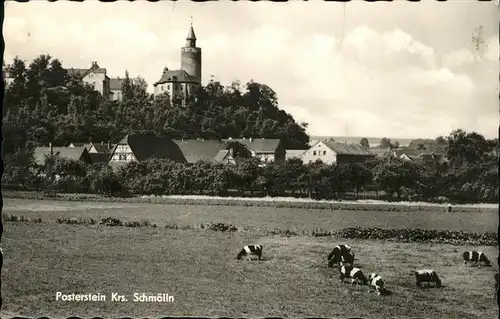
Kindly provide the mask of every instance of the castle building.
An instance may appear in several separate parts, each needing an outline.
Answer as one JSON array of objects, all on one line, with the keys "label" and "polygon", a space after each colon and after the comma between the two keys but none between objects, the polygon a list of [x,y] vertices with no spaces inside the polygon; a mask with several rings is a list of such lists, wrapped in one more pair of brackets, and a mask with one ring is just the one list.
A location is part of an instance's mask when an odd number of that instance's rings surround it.
[{"label": "castle building", "polygon": [[171,102],[178,104],[185,105],[194,92],[200,87],[202,78],[201,75],[201,48],[196,46],[196,38],[193,27],[191,24],[186,40],[186,44],[181,50],[181,70],[169,70],[166,66],[160,79],[160,80],[153,84],[155,96],[164,93],[168,93]]},{"label": "castle building", "polygon": [[97,61],[92,61],[91,67],[82,69],[74,68],[67,69],[68,73],[72,75],[75,75],[82,79],[84,83],[92,85],[96,91],[98,91],[105,99],[109,99],[110,95],[110,79],[107,73],[106,68],[101,68],[97,63]]}]

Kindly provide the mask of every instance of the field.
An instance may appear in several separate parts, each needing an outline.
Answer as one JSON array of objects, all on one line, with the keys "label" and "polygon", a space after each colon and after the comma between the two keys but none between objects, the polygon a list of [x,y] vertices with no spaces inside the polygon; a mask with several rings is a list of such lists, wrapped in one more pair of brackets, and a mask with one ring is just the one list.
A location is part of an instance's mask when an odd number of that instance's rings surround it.
[{"label": "field", "polygon": [[[276,228],[303,231],[314,229],[335,229],[355,226],[393,228],[431,228],[481,232],[497,230],[498,213],[493,210],[480,212],[409,211],[341,211],[229,206],[209,206],[41,201],[6,198],[3,213],[43,219],[44,223],[6,222],[2,242],[5,257],[2,272],[2,292],[4,300],[3,313],[66,319],[70,315],[152,317],[171,315],[250,317],[326,317],[403,318],[408,317],[431,318],[497,318],[499,313],[494,299],[493,274],[499,269],[495,261],[492,268],[464,267],[460,255],[466,249],[481,249],[492,259],[496,259],[498,248],[493,246],[476,247],[465,245],[403,243],[375,240],[348,240],[357,256],[356,264],[365,272],[375,271],[383,276],[390,293],[385,297],[368,292],[368,287],[338,283],[336,270],[326,267],[326,256],[339,239],[328,237],[297,236],[285,237],[271,235],[267,232]],[[144,219],[157,224],[157,228],[131,228],[57,224],[54,220],[63,216],[93,218],[115,217],[123,221],[137,221]],[[439,289],[416,289],[412,269],[433,267],[443,279],[443,287]],[[54,300],[56,291],[67,293],[102,293],[109,298],[104,302],[63,302]],[[246,243],[264,244],[264,260],[252,262],[235,261],[235,254]],[[150,294],[167,293],[175,298],[173,303],[133,303],[132,293]],[[239,227],[237,232],[211,232],[194,226],[209,222],[225,222]],[[111,302],[111,292],[127,295],[128,302]],[[170,223],[194,227],[184,230],[166,229],[164,225]]]}]

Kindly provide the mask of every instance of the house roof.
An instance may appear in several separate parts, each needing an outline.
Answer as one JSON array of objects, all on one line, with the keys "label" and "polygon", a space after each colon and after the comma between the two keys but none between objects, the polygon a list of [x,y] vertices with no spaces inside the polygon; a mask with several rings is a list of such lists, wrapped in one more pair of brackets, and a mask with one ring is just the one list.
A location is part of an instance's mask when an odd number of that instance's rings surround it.
[{"label": "house roof", "polygon": [[185,83],[198,83],[198,82],[195,77],[190,75],[184,70],[169,70],[165,68],[161,78],[159,81],[153,84],[155,86],[159,84],[176,82]]},{"label": "house roof", "polygon": [[370,151],[370,150],[358,144],[352,143],[344,143],[336,142],[322,141],[325,145],[336,153],[340,155],[358,155],[371,156],[375,156],[375,154]]},{"label": "house roof", "polygon": [[376,147],[374,148],[369,148],[370,152],[374,153],[377,157],[386,157],[386,156],[390,155],[389,149],[388,148],[384,148]]},{"label": "house roof", "polygon": [[254,151],[257,153],[274,153],[277,149],[280,143],[280,139],[247,139],[224,139],[223,141],[227,143],[230,142],[237,142],[244,145],[249,149]]},{"label": "house roof", "polygon": [[107,162],[108,158],[109,158],[108,154],[104,153],[89,153],[89,155],[91,159],[92,163],[103,163]]},{"label": "house roof", "polygon": [[230,156],[230,151],[225,149],[224,150],[220,150],[217,154],[214,159],[215,162],[221,162],[229,158]]},{"label": "house roof", "polygon": [[[72,145],[75,147],[84,147],[88,149],[89,146],[90,148],[90,144],[89,143],[79,142],[73,142],[69,144]],[[70,147],[72,146],[67,146]]]},{"label": "house roof", "polygon": [[286,150],[286,158],[301,158],[302,156],[307,150]]},{"label": "house roof", "polygon": [[106,144],[92,144],[95,148],[98,153],[107,153],[111,150],[108,149],[108,145]]},{"label": "house roof", "polygon": [[224,159],[227,154],[221,151],[226,151],[227,144],[219,140],[174,140],[174,143],[176,143],[180,149],[185,158],[188,163],[194,163],[200,160],[211,162],[221,160],[219,159]]},{"label": "house roof", "polygon": [[175,161],[184,162],[186,161],[178,145],[168,137],[162,136],[152,136],[136,134],[130,134],[121,139],[113,149],[113,154],[118,145],[128,145],[131,149],[134,155],[138,161],[142,161],[155,158],[162,159],[169,159]]},{"label": "house roof", "polygon": [[[123,90],[122,89],[122,86],[125,79],[126,78],[122,78],[119,77],[115,78],[110,78],[110,90],[119,91]],[[129,78],[132,83],[135,83],[137,79],[135,78]]]},{"label": "house roof", "polygon": [[211,162],[220,162],[227,159],[230,155],[226,148],[227,144],[219,140],[173,140],[168,137],[128,134],[114,146],[112,153],[116,150],[117,145],[129,145],[137,160],[140,161],[156,158],[161,159],[168,159],[179,162],[188,163],[194,163],[201,160]]},{"label": "house roof", "polygon": [[81,68],[72,68],[66,69],[69,74],[71,75],[75,75],[79,76],[83,78],[84,77],[91,72],[98,73],[102,73],[106,74],[107,72],[106,68],[100,68],[96,61],[92,61],[92,64],[90,68],[83,69]]},{"label": "house roof", "polygon": [[194,32],[193,26],[191,24],[186,40],[195,40],[197,39]]},{"label": "house roof", "polygon": [[[88,152],[86,148],[82,147],[53,147],[53,155],[58,157],[67,159],[72,160],[80,160],[84,152]],[[50,155],[50,147],[36,147],[34,151],[34,160],[37,165],[44,165],[46,157]]]}]

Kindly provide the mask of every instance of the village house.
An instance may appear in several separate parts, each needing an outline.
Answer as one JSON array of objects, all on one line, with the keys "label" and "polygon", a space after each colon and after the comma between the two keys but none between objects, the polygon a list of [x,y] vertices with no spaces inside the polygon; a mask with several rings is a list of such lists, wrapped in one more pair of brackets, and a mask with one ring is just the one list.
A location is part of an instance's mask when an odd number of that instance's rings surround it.
[{"label": "village house", "polygon": [[320,159],[323,163],[328,164],[346,162],[350,162],[363,161],[375,157],[375,154],[368,149],[358,144],[350,143],[345,143],[326,141],[318,141],[306,151],[302,157],[304,164],[313,163]]},{"label": "village house", "polygon": [[[115,101],[122,101],[123,99],[123,92],[122,87],[125,80],[125,78],[122,78],[118,77],[116,78],[111,78],[110,81],[110,98],[108,99]],[[136,83],[137,79],[135,78],[129,78],[132,84]]]},{"label": "village house", "polygon": [[67,69],[68,74],[77,76],[82,79],[83,82],[92,85],[96,91],[97,91],[106,99],[110,99],[110,79],[107,74],[107,70],[98,66],[97,61],[92,61],[91,67],[86,69],[79,69],[73,68]]},{"label": "village house", "polygon": [[282,144],[280,139],[258,139],[248,138],[236,139],[230,138],[228,139],[223,139],[223,141],[227,143],[232,142],[237,142],[247,147],[253,157],[257,158],[261,161],[263,165],[270,162],[281,162],[285,161],[286,157],[286,151]]},{"label": "village house", "polygon": [[212,163],[223,163],[236,164],[232,155],[232,151],[227,149],[227,144],[217,140],[173,140],[168,137],[158,136],[152,136],[136,134],[129,134],[117,143],[111,152],[108,163],[111,167],[116,168],[124,165],[132,161],[143,161],[153,159],[168,159],[177,162],[188,164],[193,164],[199,161],[206,161]]},{"label": "village house", "polygon": [[110,81],[110,100],[117,101],[121,101],[123,100],[123,96],[122,87],[124,79],[122,79],[118,77],[119,78],[111,78]]},{"label": "village house", "polygon": [[437,163],[440,165],[448,165],[448,161],[446,157],[442,154],[435,152],[429,152],[420,150],[406,149],[394,149],[390,151],[390,156],[401,159],[406,161],[410,161],[416,164],[420,164],[425,163],[423,164]]},{"label": "village house", "polygon": [[92,160],[87,149],[84,147],[53,147],[51,144],[47,147],[36,147],[34,151],[34,157],[35,165],[39,167],[44,166],[47,158],[50,158],[51,155],[55,157],[62,158],[70,160],[81,161],[87,164],[91,164]]},{"label": "village house", "polygon": [[86,148],[89,153],[90,158],[91,156],[92,163],[103,163],[107,162],[111,149],[112,151],[112,146],[109,142],[105,143],[102,140],[100,144],[95,144],[91,142],[87,143],[69,143],[71,144],[67,147],[82,147]]}]

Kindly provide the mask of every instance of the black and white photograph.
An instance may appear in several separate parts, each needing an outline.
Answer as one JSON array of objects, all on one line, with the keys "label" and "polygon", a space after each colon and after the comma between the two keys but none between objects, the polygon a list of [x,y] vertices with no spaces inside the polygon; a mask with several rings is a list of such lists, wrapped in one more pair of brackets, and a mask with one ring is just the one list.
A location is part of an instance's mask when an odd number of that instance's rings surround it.
[{"label": "black and white photograph", "polygon": [[26,2],[4,1],[3,30],[2,214],[0,232],[0,318],[159,318],[163,317],[292,318],[498,318],[499,141],[499,12],[498,1],[290,1],[286,2],[258,1],[51,1],[39,0]]}]

